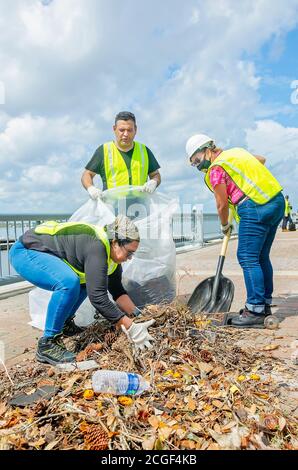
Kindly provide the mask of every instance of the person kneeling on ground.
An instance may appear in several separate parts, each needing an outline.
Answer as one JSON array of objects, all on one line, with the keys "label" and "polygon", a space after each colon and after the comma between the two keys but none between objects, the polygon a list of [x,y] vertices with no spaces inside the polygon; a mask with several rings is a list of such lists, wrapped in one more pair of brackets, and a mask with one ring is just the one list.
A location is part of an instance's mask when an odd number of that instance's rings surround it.
[{"label": "person kneeling on ground", "polygon": [[[25,232],[10,250],[10,261],[15,270],[25,279],[39,287],[53,292],[48,306],[44,333],[38,342],[36,358],[39,362],[54,364],[75,361],[75,355],[66,349],[61,339],[62,335],[69,337],[84,331],[74,323],[74,317],[78,309],[87,296],[94,307],[103,317],[122,329],[138,349],[150,348],[152,339],[147,330],[155,320],[135,324],[126,314],[140,315],[140,311],[132,301],[122,285],[122,272],[121,263],[131,259],[138,247],[140,239],[137,227],[126,216],[118,216],[113,223],[104,227],[100,227],[86,223],[74,222],[59,223],[54,221],[49,221]],[[114,298],[116,305],[108,298],[108,290]]]}]

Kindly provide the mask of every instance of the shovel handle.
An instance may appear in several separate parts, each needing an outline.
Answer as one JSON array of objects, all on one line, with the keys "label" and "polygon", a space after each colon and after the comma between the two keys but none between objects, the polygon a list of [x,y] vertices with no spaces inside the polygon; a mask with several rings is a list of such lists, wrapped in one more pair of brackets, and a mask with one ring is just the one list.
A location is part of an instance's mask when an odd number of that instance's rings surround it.
[{"label": "shovel handle", "polygon": [[[225,234],[223,241],[220,255],[221,257],[225,257],[229,240],[231,235],[231,228],[226,236]],[[228,222],[231,224],[233,220],[233,214],[231,210],[229,213],[229,215]]]}]

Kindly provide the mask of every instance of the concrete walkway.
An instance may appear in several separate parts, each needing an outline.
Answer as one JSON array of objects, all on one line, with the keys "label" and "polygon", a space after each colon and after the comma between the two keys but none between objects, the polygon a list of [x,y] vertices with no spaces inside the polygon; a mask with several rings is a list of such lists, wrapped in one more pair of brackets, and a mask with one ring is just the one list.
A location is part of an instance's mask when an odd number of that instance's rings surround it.
[{"label": "concrete walkway", "polygon": [[[279,347],[271,354],[284,359],[289,360],[293,351],[293,341],[298,339],[298,232],[291,232],[283,233],[279,230],[272,251],[272,260],[275,272],[275,297],[277,297],[275,311],[282,321],[279,330],[274,331],[266,330],[254,330],[253,346],[260,347],[274,341]],[[9,285],[5,291],[5,295],[0,296],[0,347],[0,355],[4,351],[6,364],[11,365],[23,360],[32,360],[37,340],[42,333],[28,325],[29,320],[28,293],[22,293],[9,297],[14,285]],[[214,275],[220,250],[220,244],[211,244],[201,249],[177,254],[177,294],[188,296],[198,283],[210,275]],[[238,264],[236,256],[237,240],[231,240],[229,244],[226,262],[224,268],[224,274],[235,283],[235,295],[232,310],[238,310],[243,307],[245,300],[245,288],[241,269]],[[28,290],[28,284],[19,287]]]}]

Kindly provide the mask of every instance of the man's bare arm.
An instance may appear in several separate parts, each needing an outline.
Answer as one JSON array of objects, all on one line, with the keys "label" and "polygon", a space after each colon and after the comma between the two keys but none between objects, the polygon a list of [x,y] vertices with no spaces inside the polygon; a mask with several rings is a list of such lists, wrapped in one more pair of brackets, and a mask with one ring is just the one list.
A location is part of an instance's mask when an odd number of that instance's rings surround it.
[{"label": "man's bare arm", "polygon": [[158,169],[157,171],[156,169],[156,171],[149,173],[149,177],[150,179],[154,179],[157,183],[157,186],[159,186],[161,182],[161,176]]},{"label": "man's bare arm", "polygon": [[82,175],[81,180],[83,186],[87,191],[87,188],[93,185],[93,178],[95,177],[96,173],[92,172],[92,171],[85,169]]}]

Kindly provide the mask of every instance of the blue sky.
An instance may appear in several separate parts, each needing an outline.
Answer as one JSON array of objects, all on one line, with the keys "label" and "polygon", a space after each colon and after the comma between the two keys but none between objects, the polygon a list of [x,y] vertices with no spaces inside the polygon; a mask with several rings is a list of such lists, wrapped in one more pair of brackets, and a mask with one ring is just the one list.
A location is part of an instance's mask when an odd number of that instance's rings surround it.
[{"label": "blue sky", "polygon": [[263,77],[260,83],[259,91],[261,102],[265,105],[271,106],[276,105],[276,116],[279,122],[285,126],[293,126],[297,125],[298,113],[298,106],[291,106],[290,100],[293,90],[291,87],[292,81],[297,80],[298,72],[298,54],[297,50],[298,42],[298,28],[295,29],[277,38],[274,36],[264,45],[256,56],[255,61],[257,73]]},{"label": "blue sky", "polygon": [[291,99],[295,90],[291,89],[291,83],[298,79],[298,0],[255,0],[189,0],[185,2],[178,0],[128,0],[124,3],[114,0],[12,0],[0,0],[0,213],[49,212],[72,212],[87,200],[87,194],[80,184],[81,173],[97,147],[113,137],[112,126],[115,114],[121,110],[131,110],[136,114],[138,125],[137,139],[145,143],[153,152],[161,165],[162,183],[160,191],[180,198],[183,203],[204,205],[205,211],[215,211],[213,196],[205,187],[201,175],[185,164],[185,141],[194,133],[207,133],[222,147],[240,146],[267,157],[267,164],[279,180],[298,209],[298,103]]}]

